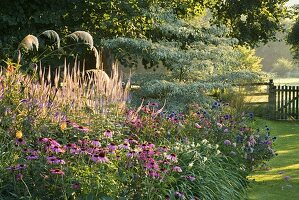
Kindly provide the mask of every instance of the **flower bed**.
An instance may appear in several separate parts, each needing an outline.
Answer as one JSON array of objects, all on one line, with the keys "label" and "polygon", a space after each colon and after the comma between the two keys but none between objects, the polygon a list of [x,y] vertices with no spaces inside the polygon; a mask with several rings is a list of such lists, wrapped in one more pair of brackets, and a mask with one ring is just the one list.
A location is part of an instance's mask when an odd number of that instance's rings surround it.
[{"label": "flower bed", "polygon": [[[253,114],[248,113],[239,114],[227,105],[221,102],[216,102],[210,107],[194,107],[189,114],[165,112],[156,102],[143,105],[136,109],[124,108],[123,103],[126,95],[126,89],[120,90],[124,99],[112,98],[107,102],[109,92],[103,95],[106,103],[98,104],[99,95],[86,95],[84,86],[89,84],[78,84],[77,97],[71,94],[72,102],[62,96],[74,92],[74,87],[52,87],[44,82],[37,82],[34,78],[25,76],[16,70],[12,72],[6,70],[0,77],[0,120],[1,161],[0,170],[2,177],[0,183],[0,198],[9,199],[31,198],[36,199],[240,199],[244,197],[247,184],[246,176],[250,171],[275,155],[271,145],[276,138],[271,136],[269,126],[264,130],[252,128]],[[46,87],[50,92],[45,92]]]}]

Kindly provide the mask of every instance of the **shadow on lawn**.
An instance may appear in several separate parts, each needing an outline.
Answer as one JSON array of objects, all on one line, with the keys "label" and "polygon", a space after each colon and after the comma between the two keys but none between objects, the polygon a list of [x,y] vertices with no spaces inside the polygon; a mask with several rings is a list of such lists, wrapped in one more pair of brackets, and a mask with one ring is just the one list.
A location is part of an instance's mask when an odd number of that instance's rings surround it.
[{"label": "shadow on lawn", "polygon": [[299,122],[281,122],[273,121],[259,120],[257,124],[268,124],[271,128],[271,134],[277,136],[277,140],[275,144],[274,148],[279,155],[269,161],[268,164],[270,168],[268,171],[257,171],[247,178],[251,180],[255,180],[250,185],[248,196],[248,200],[295,200],[299,199],[299,126]]}]

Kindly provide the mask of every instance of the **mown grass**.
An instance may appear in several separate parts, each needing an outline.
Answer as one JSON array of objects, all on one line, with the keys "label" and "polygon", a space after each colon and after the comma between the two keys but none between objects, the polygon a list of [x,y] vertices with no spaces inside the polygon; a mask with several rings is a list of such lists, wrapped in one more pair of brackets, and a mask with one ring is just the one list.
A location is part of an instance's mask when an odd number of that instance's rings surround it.
[{"label": "mown grass", "polygon": [[275,148],[278,154],[279,155],[272,159],[268,163],[270,169],[266,170],[261,170],[255,172],[248,178],[255,181],[250,184],[250,188],[248,191],[248,200],[295,200],[299,199],[299,122],[290,122],[274,121],[258,120],[257,123],[260,124],[266,124],[271,127],[271,132],[272,136],[277,136],[277,140],[275,143]]}]

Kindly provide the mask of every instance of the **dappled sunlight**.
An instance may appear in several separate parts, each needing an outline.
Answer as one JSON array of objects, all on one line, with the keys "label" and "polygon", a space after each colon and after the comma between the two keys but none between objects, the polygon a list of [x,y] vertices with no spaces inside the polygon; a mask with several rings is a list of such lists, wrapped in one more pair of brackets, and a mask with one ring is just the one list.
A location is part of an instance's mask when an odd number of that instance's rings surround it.
[{"label": "dappled sunlight", "polygon": [[256,174],[258,175],[253,175],[247,178],[251,179],[249,180],[254,180],[258,182],[267,181],[280,180],[282,179],[282,175],[278,174],[272,175],[274,174]]},{"label": "dappled sunlight", "polygon": [[294,165],[290,165],[283,167],[274,168],[270,171],[277,171],[292,170],[298,170],[299,168],[299,164],[292,164]]},{"label": "dappled sunlight", "polygon": [[287,154],[291,152],[291,150],[280,150],[282,151],[277,151],[278,155],[285,154]]},{"label": "dappled sunlight", "polygon": [[280,138],[293,137],[297,135],[293,134],[287,134],[289,135],[283,135],[279,136]]}]

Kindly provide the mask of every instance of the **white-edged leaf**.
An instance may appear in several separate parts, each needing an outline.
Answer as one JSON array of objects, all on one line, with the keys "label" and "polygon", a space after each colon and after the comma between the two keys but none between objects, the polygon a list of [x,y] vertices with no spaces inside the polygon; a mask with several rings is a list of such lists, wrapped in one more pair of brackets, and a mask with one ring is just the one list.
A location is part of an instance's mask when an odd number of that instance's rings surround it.
[{"label": "white-edged leaf", "polygon": [[41,35],[45,36],[51,40],[53,40],[57,43],[57,47],[60,48],[60,38],[58,34],[58,33],[53,30],[47,30],[43,32],[42,31]]},{"label": "white-edged leaf", "polygon": [[32,50],[34,49],[34,45],[37,51],[38,51],[39,46],[39,42],[37,37],[33,35],[30,35],[30,34],[26,36],[21,42],[18,47],[19,50],[22,47],[28,50]]},{"label": "white-edged leaf", "polygon": [[91,50],[93,47],[93,38],[88,32],[82,31],[76,31],[72,33],[67,36],[68,37],[69,37],[78,42],[80,41],[78,40],[82,40],[83,41],[90,46]]}]

